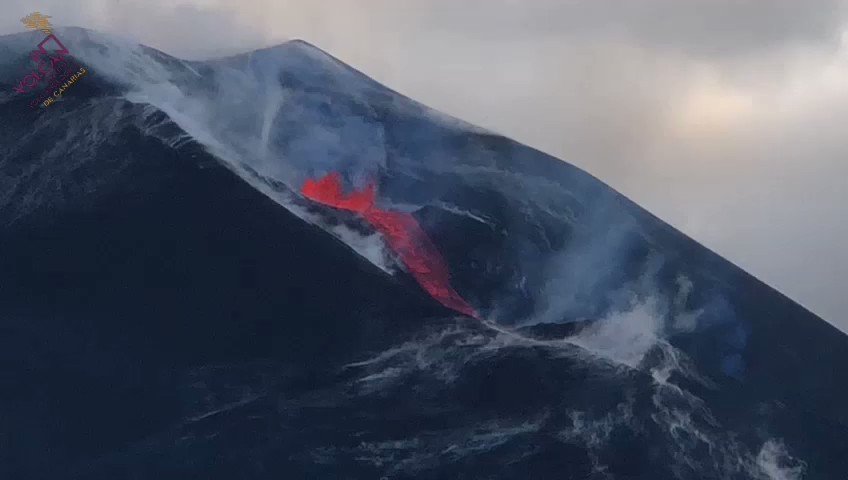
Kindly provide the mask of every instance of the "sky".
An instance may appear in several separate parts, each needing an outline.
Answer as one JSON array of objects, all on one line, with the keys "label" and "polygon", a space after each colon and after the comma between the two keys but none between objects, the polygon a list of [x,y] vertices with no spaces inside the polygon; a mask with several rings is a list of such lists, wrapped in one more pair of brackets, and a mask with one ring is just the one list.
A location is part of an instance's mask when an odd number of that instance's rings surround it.
[{"label": "sky", "polygon": [[434,108],[515,139],[585,169],[674,226],[807,307],[842,330],[848,332],[848,250],[848,0],[242,0],[235,2],[224,0],[4,0],[0,35],[24,30],[18,19],[35,10],[52,16],[53,24],[79,26],[122,35],[182,58],[195,59],[232,54],[300,38],[323,49],[388,86]]}]

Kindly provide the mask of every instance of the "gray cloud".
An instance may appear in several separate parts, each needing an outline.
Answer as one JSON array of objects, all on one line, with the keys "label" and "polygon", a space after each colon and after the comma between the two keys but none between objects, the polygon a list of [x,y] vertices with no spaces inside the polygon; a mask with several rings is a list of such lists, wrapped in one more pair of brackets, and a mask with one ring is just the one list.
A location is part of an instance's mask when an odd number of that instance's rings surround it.
[{"label": "gray cloud", "polygon": [[841,0],[824,0],[812,2],[801,2],[794,0],[774,0],[765,4],[760,0],[644,0],[637,2],[624,2],[617,0],[537,0],[532,3],[503,0],[469,0],[461,3],[438,1],[417,8],[424,22],[435,28],[477,33],[478,29],[469,29],[469,25],[484,24],[488,27],[484,35],[513,38],[568,34],[597,39],[598,34],[623,36],[645,45],[708,54],[737,54],[797,42],[819,43],[838,41],[838,30],[844,17],[845,5]]},{"label": "gray cloud", "polygon": [[[194,58],[246,50],[295,38],[306,39],[397,90],[438,109],[530,144],[588,170],[669,222],[848,331],[848,302],[842,285],[848,276],[848,203],[848,138],[843,134],[848,115],[848,2],[835,0],[644,0],[637,2],[613,0],[462,0],[247,0],[234,4],[220,0],[189,0],[174,8],[168,0],[83,0],[72,4],[54,0],[38,5],[58,23],[79,25],[124,35],[179,56]],[[23,29],[17,20],[34,8],[29,1],[10,0],[0,21],[0,34]]]},{"label": "gray cloud", "polygon": [[[607,38],[618,38],[631,44],[707,56],[738,56],[790,44],[837,43],[847,7],[845,0],[819,0],[812,2],[801,2],[794,0],[775,0],[764,4],[759,0],[642,0],[638,2],[623,2],[619,0],[537,0],[531,3],[512,0],[469,0],[462,2],[435,0],[427,2],[374,0],[369,3],[378,26],[385,27],[384,16],[408,29],[425,30],[428,35],[456,36],[491,42],[533,40],[553,37],[572,40]],[[342,2],[342,10],[357,8],[356,2]]]}]

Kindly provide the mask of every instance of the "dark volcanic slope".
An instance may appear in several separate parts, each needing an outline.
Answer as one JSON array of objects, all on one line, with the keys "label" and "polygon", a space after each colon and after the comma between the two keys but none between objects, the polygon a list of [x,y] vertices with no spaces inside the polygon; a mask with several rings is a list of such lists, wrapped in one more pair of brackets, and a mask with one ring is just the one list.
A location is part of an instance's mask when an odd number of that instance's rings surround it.
[{"label": "dark volcanic slope", "polygon": [[[588,174],[533,149],[442,116],[380,85],[301,41],[218,61],[190,63],[78,29],[62,29],[61,38],[92,72],[47,111],[29,111],[27,97],[10,94],[14,80],[26,72],[26,50],[37,42],[37,33],[0,38],[0,382],[0,474],[5,478],[251,478],[418,478],[835,479],[848,475],[848,337],[780,294],[657,219]],[[373,229],[352,215],[311,203],[297,194],[304,181],[337,172],[350,190],[376,181],[379,209],[411,215],[426,231],[450,268],[451,284],[489,323],[458,316],[431,299],[397,263],[392,275],[368,262],[387,253]]]},{"label": "dark volcanic slope", "polygon": [[[183,371],[202,365],[235,364],[259,360],[296,364],[305,380],[357,352],[386,346],[390,338],[433,315],[446,313],[406,280],[394,280],[354,254],[341,243],[290,214],[190,143],[176,150],[142,134],[132,123],[136,107],[117,101],[123,124],[115,126],[109,141],[80,160],[81,152],[71,147],[53,160],[74,176],[102,175],[111,179],[91,192],[62,192],[66,199],[23,216],[9,227],[10,209],[6,208],[0,238],[0,305],[2,309],[2,382],[0,431],[4,432],[0,471],[4,478],[29,478],[33,472],[52,472],[58,477],[81,458],[92,458],[123,447],[179,421],[185,414],[178,389]],[[43,169],[25,181],[70,188],[55,170]],[[49,137],[32,136],[31,149],[49,149]],[[18,104],[0,106],[0,119],[14,118]],[[34,161],[16,156],[4,164],[7,175],[15,162]],[[3,134],[22,130],[5,123]],[[62,137],[61,125],[54,125],[53,138]],[[91,115],[91,109],[79,108],[78,115]]]}]

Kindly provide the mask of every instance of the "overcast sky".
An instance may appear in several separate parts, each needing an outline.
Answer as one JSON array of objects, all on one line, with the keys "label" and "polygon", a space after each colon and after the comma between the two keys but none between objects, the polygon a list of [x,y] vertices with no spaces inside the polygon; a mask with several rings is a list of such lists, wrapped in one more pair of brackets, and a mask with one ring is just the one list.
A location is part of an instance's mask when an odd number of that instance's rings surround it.
[{"label": "overcast sky", "polygon": [[24,30],[18,19],[35,10],[51,15],[55,25],[75,25],[120,34],[186,59],[228,54],[299,38],[307,40],[391,87],[437,109],[504,134],[584,168],[672,224],[848,332],[848,192],[848,0],[238,0],[49,0],[4,0],[0,34]]}]

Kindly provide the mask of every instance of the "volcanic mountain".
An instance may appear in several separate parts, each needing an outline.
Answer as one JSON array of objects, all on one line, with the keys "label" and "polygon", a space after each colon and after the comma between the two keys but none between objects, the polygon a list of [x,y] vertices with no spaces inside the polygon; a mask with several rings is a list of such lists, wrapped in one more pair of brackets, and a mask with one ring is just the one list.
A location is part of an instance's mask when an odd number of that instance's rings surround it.
[{"label": "volcanic mountain", "polygon": [[834,479],[848,476],[848,339],[843,333],[665,223],[579,168],[498,135],[443,115],[391,90],[305,42],[297,41],[232,57],[188,62],[153,49],[83,29],[61,28],[54,33],[88,73],[49,108],[29,109],[31,98],[13,89],[32,68],[28,54],[44,38],[39,31],[0,38],[0,476],[11,479],[267,478],[526,479]]}]

